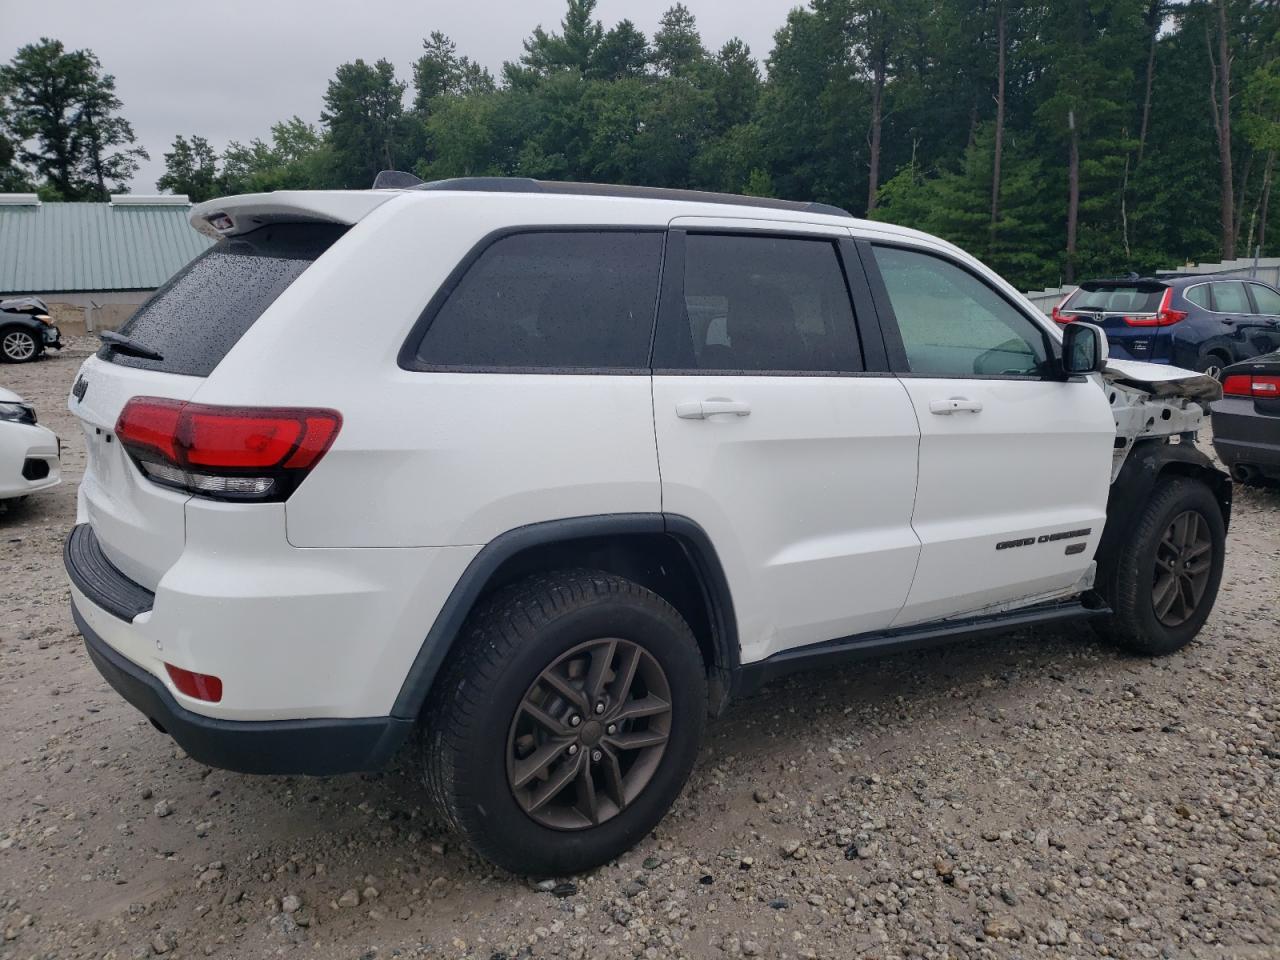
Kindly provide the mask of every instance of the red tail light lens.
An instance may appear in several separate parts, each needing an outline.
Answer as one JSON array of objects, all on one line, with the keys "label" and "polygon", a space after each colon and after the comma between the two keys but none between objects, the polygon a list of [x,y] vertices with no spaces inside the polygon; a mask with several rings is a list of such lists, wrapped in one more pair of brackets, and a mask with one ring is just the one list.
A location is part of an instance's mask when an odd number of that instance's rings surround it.
[{"label": "red tail light lens", "polygon": [[119,416],[114,432],[124,448],[150,480],[198,495],[218,499],[274,501],[285,500],[326,453],[341,428],[341,414],[329,409],[219,407],[159,398],[139,397],[131,399]]},{"label": "red tail light lens", "polygon": [[1223,383],[1223,395],[1270,399],[1280,399],[1280,376],[1270,375],[1258,375],[1237,374],[1227,376]]},{"label": "red tail light lens", "polygon": [[1166,288],[1156,313],[1152,315],[1132,316],[1125,316],[1124,320],[1127,325],[1134,326],[1168,326],[1183,320],[1189,315],[1186,311],[1170,309],[1173,292],[1172,288]]},{"label": "red tail light lens", "polygon": [[1068,294],[1051,309],[1051,319],[1055,322],[1064,325],[1071,322],[1075,319],[1075,315],[1067,315],[1063,313],[1063,309],[1070,298],[1074,295],[1075,291]]},{"label": "red tail light lens", "polygon": [[177,689],[186,696],[212,703],[220,702],[222,698],[223,684],[219,677],[192,672],[165,662],[166,670]]}]

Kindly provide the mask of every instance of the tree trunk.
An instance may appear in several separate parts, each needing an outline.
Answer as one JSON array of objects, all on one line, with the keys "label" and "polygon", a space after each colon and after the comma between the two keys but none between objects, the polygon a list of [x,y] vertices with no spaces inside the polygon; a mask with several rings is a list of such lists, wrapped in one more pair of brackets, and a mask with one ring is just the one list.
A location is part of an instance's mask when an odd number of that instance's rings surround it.
[{"label": "tree trunk", "polygon": [[1144,99],[1140,125],[1140,131],[1137,158],[1139,164],[1142,159],[1149,127],[1156,53],[1163,4],[1164,0],[1151,0],[1148,8],[1147,19],[1150,30],[1150,40],[1146,70]]},{"label": "tree trunk", "polygon": [[996,112],[994,138],[992,184],[990,228],[992,246],[994,246],[995,237],[999,216],[999,208],[1004,127],[1006,67],[1006,32],[1007,12],[1005,3],[1001,1],[997,16],[997,75]]},{"label": "tree trunk", "polygon": [[882,126],[882,105],[887,69],[884,56],[877,60],[874,68],[869,169],[869,181],[867,211],[869,216],[876,206],[879,173]]},{"label": "tree trunk", "polygon": [[1228,32],[1227,9],[1227,0],[1217,0],[1218,51],[1215,76],[1211,88],[1219,145],[1220,163],[1221,246],[1223,261],[1235,259],[1236,234],[1234,219],[1234,197],[1231,149],[1230,92],[1230,79],[1231,61]]},{"label": "tree trunk", "polygon": [[[1244,227],[1244,213],[1255,154],[1251,149],[1245,159],[1243,169],[1237,185],[1235,185],[1236,202],[1233,219],[1237,239]],[[1247,248],[1244,255],[1248,255]]]},{"label": "tree trunk", "polygon": [[1275,149],[1269,151],[1265,168],[1263,186],[1261,195],[1258,245],[1265,252],[1265,246],[1269,199],[1273,177],[1274,166],[1276,155]]},{"label": "tree trunk", "polygon": [[1079,134],[1073,109],[1068,114],[1069,140],[1069,188],[1065,280],[1067,284],[1075,283],[1075,265],[1079,204],[1080,173],[1079,164]]}]

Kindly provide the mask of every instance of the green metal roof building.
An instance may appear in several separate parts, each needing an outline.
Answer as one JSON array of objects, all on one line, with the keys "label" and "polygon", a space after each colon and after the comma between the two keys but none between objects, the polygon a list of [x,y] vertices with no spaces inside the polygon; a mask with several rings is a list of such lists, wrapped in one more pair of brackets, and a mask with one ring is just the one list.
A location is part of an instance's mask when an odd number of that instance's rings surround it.
[{"label": "green metal roof building", "polygon": [[0,194],[0,298],[25,294],[37,295],[49,302],[86,309],[87,329],[117,325],[153,291],[213,242],[194,229],[187,220],[191,204],[183,195],[112,195],[110,202],[41,202],[35,194]]}]

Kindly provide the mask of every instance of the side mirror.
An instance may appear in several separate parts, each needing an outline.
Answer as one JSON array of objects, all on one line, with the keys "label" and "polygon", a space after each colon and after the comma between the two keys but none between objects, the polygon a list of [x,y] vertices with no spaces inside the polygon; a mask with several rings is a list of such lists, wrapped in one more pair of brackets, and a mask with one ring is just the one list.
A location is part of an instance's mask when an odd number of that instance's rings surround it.
[{"label": "side mirror", "polygon": [[1065,325],[1063,329],[1062,354],[1062,371],[1067,376],[1083,375],[1102,371],[1109,355],[1109,345],[1105,332],[1099,327],[1090,323],[1074,321]]}]

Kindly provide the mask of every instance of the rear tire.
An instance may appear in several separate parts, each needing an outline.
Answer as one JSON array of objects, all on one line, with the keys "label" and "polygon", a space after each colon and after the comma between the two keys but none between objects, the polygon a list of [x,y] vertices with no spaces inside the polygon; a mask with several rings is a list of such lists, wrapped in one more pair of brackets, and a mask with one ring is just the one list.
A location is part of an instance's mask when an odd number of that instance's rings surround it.
[{"label": "rear tire", "polygon": [[1211,376],[1215,379],[1221,380],[1223,368],[1230,364],[1232,360],[1227,356],[1216,352],[1212,352],[1199,359],[1196,365],[1197,371]]},{"label": "rear tire", "polygon": [[1110,582],[1099,587],[1112,609],[1112,615],[1097,624],[1100,633],[1111,642],[1138,654],[1155,655],[1169,654],[1187,645],[1199,632],[1212,609],[1221,581],[1225,547],[1225,526],[1219,504],[1206,484],[1189,477],[1168,477],[1159,481],[1140,513],[1129,538],[1122,547]]},{"label": "rear tire", "polygon": [[660,821],[682,789],[696,757],[707,713],[706,670],[695,639],[681,616],[661,597],[629,580],[600,571],[574,570],[535,576],[499,591],[472,614],[454,653],[434,685],[423,733],[426,784],[449,821],[483,857],[515,873],[551,876],[577,873],[613,859],[637,843]]}]

